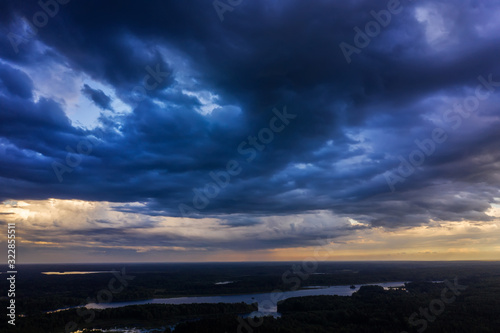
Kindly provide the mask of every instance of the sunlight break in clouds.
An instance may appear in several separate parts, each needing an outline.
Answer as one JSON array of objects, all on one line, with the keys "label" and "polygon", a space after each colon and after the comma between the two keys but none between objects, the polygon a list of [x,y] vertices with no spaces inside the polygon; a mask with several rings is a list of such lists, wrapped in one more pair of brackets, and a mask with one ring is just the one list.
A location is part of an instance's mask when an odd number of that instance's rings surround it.
[{"label": "sunlight break in clouds", "polygon": [[[500,183],[500,80],[498,18],[500,7],[498,1],[436,0],[404,1],[319,1],[313,5],[303,1],[247,1],[225,13],[222,23],[210,1],[125,2],[123,11],[94,1],[71,1],[34,34],[26,21],[42,10],[37,2],[1,1],[0,72],[0,181],[1,223],[16,222],[22,246],[20,260],[28,262],[119,261],[300,260],[312,252],[320,239],[329,238],[337,246],[331,260],[394,259],[436,260],[441,259],[498,259],[498,203]],[[242,173],[226,182],[219,180],[220,190],[199,214],[183,219],[179,206],[193,201],[197,191],[215,180],[209,175],[221,175],[230,161],[239,161]],[[281,119],[287,128],[269,140],[262,129],[269,127],[273,109],[285,106],[295,120]],[[339,45],[345,42],[363,45],[348,64]],[[393,189],[387,183],[387,175],[401,175]],[[430,141],[437,130],[446,140]]]},{"label": "sunlight break in clouds", "polygon": [[[392,230],[384,228],[369,228],[351,218],[347,219],[336,217],[327,212],[289,216],[264,217],[252,223],[228,226],[225,221],[215,218],[206,218],[202,220],[143,215],[139,213],[121,212],[121,205],[105,202],[90,202],[78,200],[49,199],[42,201],[5,202],[0,208],[4,222],[15,223],[22,232],[20,239],[23,249],[36,263],[59,252],[73,253],[75,262],[86,260],[97,255],[101,260],[112,261],[116,253],[127,252],[127,261],[141,261],[148,257],[149,262],[166,258],[172,261],[199,261],[200,257],[215,260],[219,253],[231,261],[252,260],[290,260],[294,258],[311,256],[318,245],[330,238],[333,251],[320,251],[320,260],[406,260],[417,257],[422,260],[493,259],[500,253],[500,212],[497,205],[488,212],[496,220],[490,223],[454,222],[435,222],[428,226]],[[139,208],[144,204],[137,203],[128,206]],[[264,242],[259,245],[253,243],[256,238]],[[288,241],[283,243],[285,237]]]}]

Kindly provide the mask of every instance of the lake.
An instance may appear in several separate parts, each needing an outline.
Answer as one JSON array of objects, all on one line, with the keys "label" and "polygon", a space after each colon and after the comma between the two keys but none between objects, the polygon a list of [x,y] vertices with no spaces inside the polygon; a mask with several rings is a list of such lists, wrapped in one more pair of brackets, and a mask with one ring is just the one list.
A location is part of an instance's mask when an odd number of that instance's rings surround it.
[{"label": "lake", "polygon": [[[90,303],[85,306],[88,308],[97,309],[114,308],[132,305],[157,304],[183,304],[206,303],[238,303],[243,302],[249,304],[258,303],[258,312],[250,314],[251,316],[258,315],[263,315],[280,316],[277,312],[277,302],[283,300],[294,297],[329,295],[350,296],[363,285],[357,285],[355,289],[351,289],[349,285],[341,285],[339,286],[315,286],[293,291],[287,291],[275,294],[271,293],[246,294],[240,295],[204,296],[181,297],[173,298],[161,298],[137,301],[118,302],[106,303]],[[386,288],[404,286],[404,282],[385,282],[383,283],[373,283],[364,285],[377,285]]]}]

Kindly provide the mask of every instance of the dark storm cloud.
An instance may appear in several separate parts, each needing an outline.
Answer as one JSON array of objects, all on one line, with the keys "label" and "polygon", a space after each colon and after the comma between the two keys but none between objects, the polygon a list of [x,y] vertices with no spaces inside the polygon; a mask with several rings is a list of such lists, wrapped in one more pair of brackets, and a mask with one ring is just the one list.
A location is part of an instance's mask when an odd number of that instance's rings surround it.
[{"label": "dark storm cloud", "polygon": [[28,99],[32,98],[32,94],[33,86],[32,82],[28,76],[24,73],[9,66],[4,65],[0,63],[0,88],[6,93],[10,94],[10,95]]},{"label": "dark storm cloud", "polygon": [[89,86],[90,85],[85,84],[82,89],[82,93],[91,100],[99,107],[104,110],[113,110],[111,106],[111,98],[105,94],[102,90],[98,89],[94,89]]},{"label": "dark storm cloud", "polygon": [[[241,214],[270,214],[283,215],[325,209],[375,225],[391,227],[422,224],[432,220],[489,220],[485,212],[498,195],[499,176],[498,87],[458,129],[450,128],[451,122],[442,124],[442,114],[476,88],[479,74],[500,82],[499,39],[494,26],[499,5],[492,1],[462,1],[437,1],[401,2],[403,8],[348,64],[338,44],[344,42],[354,44],[356,26],[364,29],[366,23],[374,19],[369,12],[387,9],[387,1],[332,2],[328,1],[246,1],[226,14],[222,23],[210,1],[187,2],[70,2],[34,37],[18,46],[19,52],[15,53],[5,33],[0,38],[2,64],[0,70],[0,135],[3,140],[0,199],[65,198],[147,203],[145,207],[122,208],[134,212],[180,216],[179,204],[193,205],[194,191],[214,181],[209,172],[224,172],[228,161],[237,160],[242,170],[202,210],[200,215]],[[74,128],[59,103],[48,98],[33,99],[33,82],[21,71],[23,67],[41,62],[57,61],[114,89],[117,97],[134,107],[130,114],[101,115],[101,131]],[[417,148],[414,141],[430,138],[433,129],[442,125],[449,138],[391,193],[384,175],[399,168],[399,156],[406,158]],[[282,112],[284,105],[295,118],[249,163],[249,154],[239,154],[238,145],[268,126],[275,107]],[[2,32],[19,31],[23,16],[29,17],[40,8],[34,1],[32,5],[9,1],[2,3]],[[75,150],[79,143],[93,136],[100,139],[89,154],[80,154],[81,162],[65,173],[60,183],[52,168],[53,162],[67,164],[68,146]],[[201,90],[217,95],[217,107],[207,116],[196,111],[204,105],[200,95],[186,93]],[[102,108],[109,108],[110,97],[86,85],[83,92]],[[431,8],[444,26],[432,28],[432,18],[416,19],[416,7]],[[235,227],[255,224],[251,217],[232,220],[230,216],[220,224]],[[437,44],[430,39],[438,30],[445,34]],[[190,81],[183,77],[185,69],[191,70]],[[38,39],[47,49],[35,44]]]},{"label": "dark storm cloud", "polygon": [[219,222],[220,225],[230,227],[243,227],[254,226],[262,224],[263,222],[257,218],[253,218],[246,216],[231,216],[227,218],[222,218]]}]

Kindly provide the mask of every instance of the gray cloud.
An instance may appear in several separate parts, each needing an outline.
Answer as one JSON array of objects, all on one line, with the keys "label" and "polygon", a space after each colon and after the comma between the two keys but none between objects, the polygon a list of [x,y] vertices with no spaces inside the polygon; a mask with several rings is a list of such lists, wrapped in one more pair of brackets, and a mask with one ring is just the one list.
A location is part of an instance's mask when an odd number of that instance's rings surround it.
[{"label": "gray cloud", "polygon": [[[347,65],[339,44],[353,41],[356,26],[362,27],[373,18],[368,13],[385,9],[387,1],[329,2],[324,1],[273,3],[262,1],[245,2],[220,22],[209,1],[198,1],[196,5],[179,2],[128,3],[124,11],[115,10],[122,2],[103,4],[97,2],[71,3],[35,37],[52,51],[40,50],[30,42],[20,45],[21,51],[15,55],[5,35],[0,37],[1,51],[0,135],[6,143],[0,168],[0,199],[77,198],[87,200],[125,202],[145,202],[146,206],[120,209],[156,215],[179,216],[178,204],[192,205],[194,191],[213,181],[208,173],[224,171],[228,160],[237,160],[243,169],[201,212],[202,216],[227,216],[220,221],[223,228],[259,225],[255,217],[273,213],[282,216],[326,209],[377,226],[394,227],[424,225],[432,220],[489,221],[485,213],[498,196],[499,174],[498,90],[455,131],[442,115],[476,88],[479,74],[500,81],[498,36],[493,24],[498,4],[492,1],[471,1],[405,2],[402,12]],[[129,114],[100,115],[100,131],[73,127],[61,104],[48,97],[33,99],[34,83],[18,69],[41,61],[63,60],[71,70],[113,87],[117,97],[133,108]],[[429,138],[433,129],[442,125],[449,138],[391,194],[383,175],[399,167],[399,156],[408,157],[417,147],[414,141]],[[250,163],[238,150],[238,145],[268,125],[274,107],[281,109],[286,105],[289,112],[298,116]],[[95,135],[101,140],[60,183],[51,168],[53,162],[65,164],[68,154],[66,146],[74,147]],[[17,26],[20,17],[37,9],[9,1],[2,3],[3,29]],[[86,84],[82,92],[102,109],[110,109],[111,98]],[[144,89],[147,66],[168,73],[153,90]],[[442,21],[445,43],[432,44],[426,31]],[[417,8],[432,8],[441,21],[418,20]],[[207,91],[216,96],[212,113],[206,116],[197,111],[206,103]],[[282,237],[283,244],[297,245],[305,239]],[[138,100],[136,87],[144,87],[142,97]],[[190,94],[186,91],[204,91],[206,95]],[[180,55],[181,62],[164,50]],[[192,71],[187,80],[183,70]]]},{"label": "gray cloud", "polygon": [[95,103],[98,107],[104,110],[109,110],[113,111],[113,108],[111,106],[111,98],[105,94],[102,90],[98,89],[94,89],[89,86],[90,85],[84,84],[83,88],[82,89],[82,93]]}]

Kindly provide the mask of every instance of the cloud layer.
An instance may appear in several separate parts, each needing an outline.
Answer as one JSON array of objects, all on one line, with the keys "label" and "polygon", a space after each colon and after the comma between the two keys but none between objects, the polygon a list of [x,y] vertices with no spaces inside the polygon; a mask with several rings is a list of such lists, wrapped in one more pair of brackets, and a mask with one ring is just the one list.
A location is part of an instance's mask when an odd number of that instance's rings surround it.
[{"label": "cloud layer", "polygon": [[[487,212],[498,199],[500,182],[499,119],[500,66],[498,62],[500,5],[494,1],[357,1],[353,3],[322,1],[245,1],[223,14],[223,22],[210,1],[106,2],[72,2],[49,9],[46,24],[42,24],[39,5],[8,0],[0,4],[2,34],[0,40],[0,200],[72,199],[121,203],[116,210],[145,216],[188,217],[205,224],[207,218],[220,220],[219,228],[250,228],[260,225],[266,216],[284,216],[329,212],[324,221],[352,218],[367,227],[402,228],[423,226],[438,222],[493,223]],[[280,246],[305,246],[313,236],[293,241],[283,235]],[[341,43],[348,44],[357,49],[346,59]],[[265,248],[261,239],[247,246],[256,249]],[[378,21],[396,5],[390,20]],[[92,118],[87,125],[76,120]]]}]

